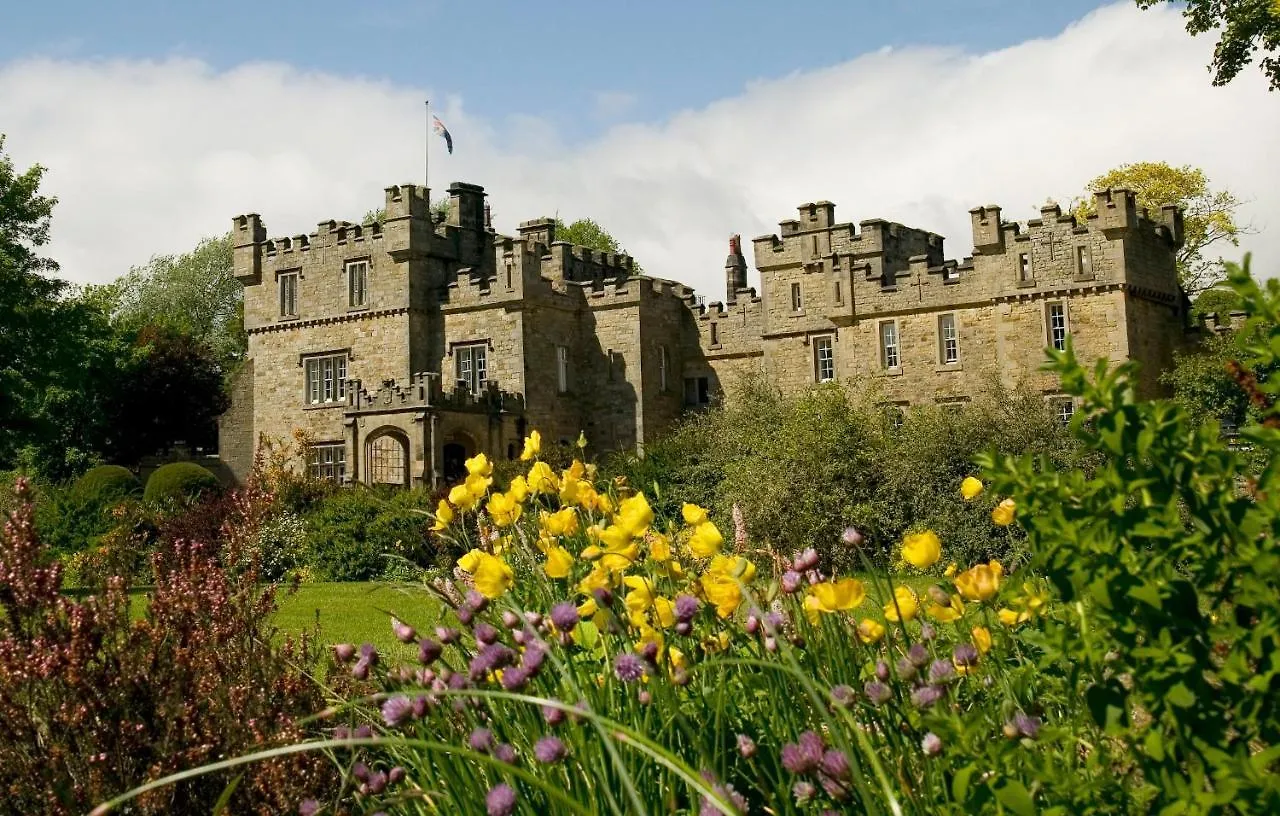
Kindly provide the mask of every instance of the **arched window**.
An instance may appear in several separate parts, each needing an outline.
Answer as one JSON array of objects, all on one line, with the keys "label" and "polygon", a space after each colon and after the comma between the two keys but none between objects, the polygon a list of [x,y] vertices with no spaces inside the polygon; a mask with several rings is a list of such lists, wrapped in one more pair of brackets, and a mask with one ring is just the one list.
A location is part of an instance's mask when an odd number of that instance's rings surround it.
[{"label": "arched window", "polygon": [[408,486],[408,447],[405,439],[398,433],[389,431],[378,435],[371,439],[367,447],[367,466],[366,470],[370,484]]}]

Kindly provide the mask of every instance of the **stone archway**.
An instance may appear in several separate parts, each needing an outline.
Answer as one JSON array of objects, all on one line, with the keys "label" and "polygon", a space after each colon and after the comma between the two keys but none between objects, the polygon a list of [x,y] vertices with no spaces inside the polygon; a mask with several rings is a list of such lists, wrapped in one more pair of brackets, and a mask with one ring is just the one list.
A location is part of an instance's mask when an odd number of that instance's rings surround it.
[{"label": "stone archway", "polygon": [[365,446],[365,472],[368,485],[387,485],[405,487],[409,486],[409,449],[408,440],[401,431],[393,429],[384,429],[371,434]]}]

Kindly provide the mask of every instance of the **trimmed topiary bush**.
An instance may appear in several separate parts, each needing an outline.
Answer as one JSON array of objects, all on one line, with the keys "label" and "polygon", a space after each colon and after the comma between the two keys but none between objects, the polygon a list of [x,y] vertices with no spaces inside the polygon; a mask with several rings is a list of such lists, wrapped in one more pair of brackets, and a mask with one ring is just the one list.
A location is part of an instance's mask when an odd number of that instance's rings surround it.
[{"label": "trimmed topiary bush", "polygon": [[145,501],[152,504],[163,504],[167,502],[181,502],[190,501],[206,491],[216,491],[220,486],[218,480],[210,471],[192,462],[177,462],[161,466],[150,477],[147,482],[144,495]]},{"label": "trimmed topiary bush", "polygon": [[142,492],[142,485],[138,478],[125,467],[117,465],[102,465],[90,469],[73,484],[73,494],[82,501],[104,505],[118,499]]}]

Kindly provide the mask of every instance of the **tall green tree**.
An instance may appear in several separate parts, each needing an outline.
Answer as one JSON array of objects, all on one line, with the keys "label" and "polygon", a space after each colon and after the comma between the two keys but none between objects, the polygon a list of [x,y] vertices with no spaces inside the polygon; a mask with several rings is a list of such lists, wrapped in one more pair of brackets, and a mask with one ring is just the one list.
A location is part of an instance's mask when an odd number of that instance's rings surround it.
[{"label": "tall green tree", "polygon": [[1241,202],[1230,190],[1213,188],[1203,170],[1187,165],[1175,167],[1165,162],[1137,162],[1121,165],[1093,179],[1075,209],[1076,216],[1081,219],[1095,212],[1092,191],[1113,188],[1127,188],[1136,194],[1138,206],[1158,215],[1161,206],[1171,204],[1181,207],[1184,212],[1184,244],[1177,254],[1178,275],[1184,290],[1193,297],[1224,278],[1222,258],[1206,257],[1206,250],[1215,245],[1237,246],[1239,235],[1250,233],[1252,228],[1238,224],[1236,215]]},{"label": "tall green tree", "polygon": [[[611,253],[627,253],[616,238],[597,222],[589,218],[579,219],[567,224],[557,217],[555,231],[556,240],[565,241],[599,251]],[[633,260],[634,273],[643,274],[643,269]]]},{"label": "tall green tree", "polygon": [[[1213,86],[1223,86],[1235,79],[1244,67],[1252,63],[1257,50],[1263,53],[1258,65],[1269,81],[1272,92],[1280,88],[1280,56],[1275,56],[1280,50],[1280,0],[1178,0],[1186,3],[1183,12],[1188,33],[1197,35],[1217,29],[1220,33],[1213,60],[1207,68],[1214,73]],[[1140,8],[1146,9],[1171,0],[1135,0]]]}]

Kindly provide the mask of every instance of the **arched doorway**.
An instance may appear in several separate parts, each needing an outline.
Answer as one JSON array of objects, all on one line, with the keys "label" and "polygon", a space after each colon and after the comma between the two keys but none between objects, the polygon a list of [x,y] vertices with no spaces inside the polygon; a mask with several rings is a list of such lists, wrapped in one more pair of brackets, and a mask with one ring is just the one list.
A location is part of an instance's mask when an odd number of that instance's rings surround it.
[{"label": "arched doorway", "polygon": [[465,445],[459,442],[450,442],[443,445],[442,458],[442,476],[447,484],[452,484],[461,480],[465,475],[465,461],[468,457]]},{"label": "arched doorway", "polygon": [[408,451],[407,439],[398,432],[389,430],[377,434],[370,439],[366,448],[366,472],[369,484],[407,487],[409,482]]}]

